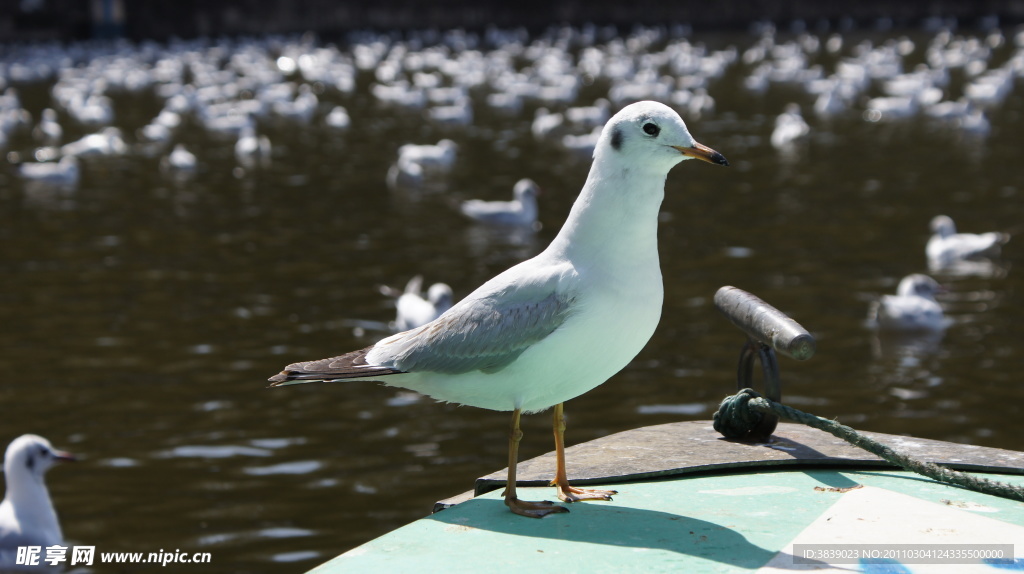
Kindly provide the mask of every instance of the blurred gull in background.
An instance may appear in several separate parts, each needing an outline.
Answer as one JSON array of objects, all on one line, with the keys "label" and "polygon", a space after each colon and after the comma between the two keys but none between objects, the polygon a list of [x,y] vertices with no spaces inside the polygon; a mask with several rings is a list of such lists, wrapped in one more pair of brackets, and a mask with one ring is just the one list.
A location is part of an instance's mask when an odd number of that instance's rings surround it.
[{"label": "blurred gull in background", "polygon": [[347,110],[341,105],[333,107],[330,112],[325,116],[324,121],[325,125],[333,129],[340,130],[348,129],[351,124],[351,120]]},{"label": "blurred gull in background", "polygon": [[436,319],[451,307],[453,302],[453,293],[451,287],[444,283],[435,283],[430,286],[427,292],[427,297],[423,297],[422,288],[423,278],[420,274],[410,279],[403,291],[385,286],[380,287],[381,293],[396,298],[396,319],[392,325],[395,330],[404,331],[424,325]]},{"label": "blurred gull in background", "polygon": [[531,125],[531,132],[536,139],[541,140],[545,139],[554,131],[562,127],[565,121],[563,114],[550,112],[547,108],[542,107],[535,110],[534,120]]},{"label": "blurred gull in background", "polygon": [[524,177],[516,183],[513,190],[513,199],[509,201],[487,201],[476,199],[464,201],[460,206],[461,213],[476,221],[487,224],[513,226],[536,227],[538,215],[537,197],[540,193],[540,189],[534,181]]},{"label": "blurred gull in background", "polygon": [[257,135],[255,118],[251,115],[243,127],[234,148],[235,158],[243,168],[250,169],[260,165],[265,165],[270,161],[271,143],[267,135]]},{"label": "blurred gull in background", "polygon": [[119,156],[128,153],[128,148],[123,139],[121,130],[116,127],[107,127],[99,132],[87,135],[73,142],[63,145],[60,149],[60,155],[72,155],[81,157]]},{"label": "blurred gull in background", "polygon": [[916,331],[932,331],[945,329],[948,324],[941,307],[935,298],[936,293],[943,292],[943,288],[931,277],[921,274],[911,274],[902,279],[898,286],[896,295],[884,295],[870,307],[869,318],[878,328],[889,330]]},{"label": "blurred gull in background", "polygon": [[774,129],[770,137],[770,141],[773,146],[777,148],[781,148],[790,145],[807,136],[810,132],[810,128],[801,114],[800,106],[795,103],[787,104],[783,113],[776,117]]},{"label": "blurred gull in background", "polygon": [[47,146],[54,146],[59,145],[63,137],[63,129],[57,120],[57,112],[51,108],[47,108],[42,111],[40,120],[33,131],[33,135],[40,144]]},{"label": "blurred gull in background", "polygon": [[77,185],[80,177],[79,161],[75,155],[66,155],[58,162],[25,163],[20,166],[19,175],[26,180],[50,186],[57,186],[72,187]]},{"label": "blurred gull in background", "polygon": [[174,148],[171,153],[162,160],[161,166],[164,170],[178,175],[185,176],[193,174],[197,167],[197,157],[187,149],[184,144],[179,143]]},{"label": "blurred gull in background", "polygon": [[448,173],[454,165],[457,156],[458,146],[455,142],[449,139],[442,139],[436,145],[426,144],[407,144],[400,146],[398,151],[399,159],[418,164],[423,170],[429,173]]},{"label": "blurred gull in background", "polygon": [[458,145],[450,139],[442,139],[436,144],[405,144],[399,147],[397,160],[390,166],[386,179],[388,187],[392,189],[403,188],[417,188],[425,184],[428,177],[448,174],[454,166],[458,150]]},{"label": "blurred gull in background", "polygon": [[998,255],[1001,250],[1001,246],[1009,241],[1009,234],[1001,232],[989,232],[980,234],[966,233],[957,233],[955,225],[951,218],[945,215],[937,215],[930,221],[930,228],[933,234],[927,242],[926,251],[929,267],[933,269],[941,269],[955,264],[962,261],[976,260]]}]

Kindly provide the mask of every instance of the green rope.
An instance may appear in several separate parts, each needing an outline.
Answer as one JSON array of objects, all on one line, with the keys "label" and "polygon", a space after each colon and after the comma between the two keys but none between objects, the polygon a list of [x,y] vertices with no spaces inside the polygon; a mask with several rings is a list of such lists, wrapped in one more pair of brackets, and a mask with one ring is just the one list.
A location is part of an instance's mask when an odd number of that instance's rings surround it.
[{"label": "green rope", "polygon": [[772,413],[780,417],[828,432],[895,465],[938,481],[963,487],[975,491],[1020,501],[1024,501],[1024,487],[990,480],[912,458],[860,433],[854,429],[834,421],[815,416],[767,399],[748,388],[723,400],[714,417],[714,428],[728,438],[742,438],[759,422],[764,414]]}]

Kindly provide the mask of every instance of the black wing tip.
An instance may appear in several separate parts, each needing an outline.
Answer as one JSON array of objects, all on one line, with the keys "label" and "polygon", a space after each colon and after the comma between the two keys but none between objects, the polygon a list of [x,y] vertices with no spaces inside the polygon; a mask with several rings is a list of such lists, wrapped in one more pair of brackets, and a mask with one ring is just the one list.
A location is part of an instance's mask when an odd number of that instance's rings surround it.
[{"label": "black wing tip", "polygon": [[269,383],[268,388],[283,386],[302,383],[315,382],[330,380],[330,377],[325,377],[324,374],[311,373],[300,371],[292,371],[286,370],[268,379]]},{"label": "black wing tip", "polygon": [[407,372],[397,369],[384,367],[361,371],[350,371],[327,373],[306,373],[299,371],[285,371],[268,379],[270,383],[266,388],[273,388],[305,383],[341,381],[347,379],[366,379],[370,377],[377,377],[398,374],[403,374]]}]

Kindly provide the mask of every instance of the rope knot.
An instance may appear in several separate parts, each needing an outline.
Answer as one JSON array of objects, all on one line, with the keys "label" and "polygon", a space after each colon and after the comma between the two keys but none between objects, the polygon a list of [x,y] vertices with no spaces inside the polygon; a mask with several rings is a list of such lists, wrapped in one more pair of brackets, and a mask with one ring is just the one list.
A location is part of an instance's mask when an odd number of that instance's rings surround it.
[{"label": "rope knot", "polygon": [[882,458],[892,464],[941,482],[992,495],[1024,502],[1024,487],[975,476],[929,462],[918,460],[905,453],[897,451],[845,425],[794,409],[766,398],[749,388],[745,388],[735,395],[727,397],[723,400],[713,418],[714,429],[729,439],[747,442],[767,443],[779,417],[806,425],[829,433]]},{"label": "rope knot", "polygon": [[769,419],[765,414],[749,407],[749,401],[763,397],[751,388],[745,388],[734,395],[725,397],[713,417],[713,428],[728,439],[752,442],[766,442],[776,425],[777,420],[774,416]]}]

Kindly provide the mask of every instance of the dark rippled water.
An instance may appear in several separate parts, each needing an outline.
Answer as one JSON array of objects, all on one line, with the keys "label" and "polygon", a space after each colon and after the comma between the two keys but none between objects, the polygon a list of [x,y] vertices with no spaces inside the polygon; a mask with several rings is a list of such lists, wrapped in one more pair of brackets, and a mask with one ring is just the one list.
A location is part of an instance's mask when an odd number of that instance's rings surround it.
[{"label": "dark rippled water", "polygon": [[[539,251],[558,232],[590,163],[529,135],[533,105],[510,117],[478,107],[472,128],[446,127],[425,122],[420,112],[381,107],[368,96],[369,73],[363,72],[353,95],[322,91],[321,113],[337,102],[348,108],[353,124],[347,132],[260,122],[276,150],[268,168],[239,174],[230,146],[187,124],[179,136],[200,159],[199,173],[191,180],[176,183],[158,170],[159,158],[140,154],[84,161],[79,189],[58,194],[24,185],[11,165],[0,165],[0,366],[7,376],[0,390],[0,440],[33,431],[82,456],[81,463],[52,470],[47,479],[70,543],[96,545],[99,551],[204,551],[233,571],[298,572],[426,514],[434,501],[471,489],[474,478],[505,466],[507,415],[437,403],[400,390],[361,382],[265,390],[265,379],[291,361],[324,357],[371,344],[394,312],[376,285],[402,285],[414,274],[451,284],[458,298],[510,265]],[[923,119],[870,123],[856,109],[826,122],[809,117],[813,132],[808,142],[782,154],[767,143],[775,116],[788,101],[813,102],[797,89],[778,84],[759,96],[741,88],[750,67],[739,62],[708,86],[717,112],[687,121],[695,138],[729,157],[729,170],[687,162],[669,176],[660,234],[666,298],[661,326],[640,357],[608,383],[567,404],[571,444],[653,423],[710,418],[718,401],[732,390],[741,334],[714,311],[711,298],[719,286],[730,284],[752,291],[802,322],[818,339],[818,355],[805,363],[781,358],[784,396],[791,404],[861,429],[1013,449],[1021,448],[1023,389],[1019,375],[1024,342],[1020,244],[1015,238],[991,273],[981,276],[938,276],[950,289],[941,299],[953,323],[941,338],[881,340],[864,324],[869,303],[911,272],[924,272],[928,219],[946,212],[966,231],[1019,230],[1023,216],[1021,158],[1024,104],[1019,86],[990,116],[993,132],[980,139]],[[540,233],[511,239],[476,228],[461,218],[451,202],[468,197],[504,198],[520,177],[533,177],[543,188]],[[383,178],[399,144],[435,142],[445,136],[461,144],[458,163],[436,192],[389,192]],[[116,96],[117,123],[130,134],[160,110],[155,96]],[[524,458],[551,449],[548,415],[525,419]],[[48,103],[48,84],[19,85],[23,100],[34,115]],[[696,36],[711,47],[748,46],[753,36]],[[603,94],[599,84],[580,92],[584,104]],[[32,149],[24,136],[10,145],[23,156]],[[963,80],[955,72],[949,89],[955,98]],[[880,43],[897,34],[864,36]]]}]

